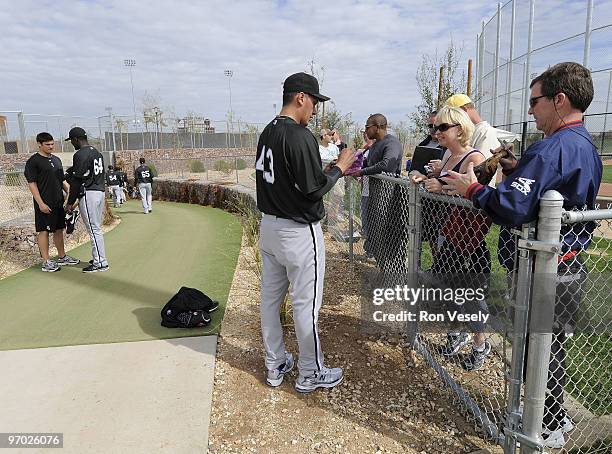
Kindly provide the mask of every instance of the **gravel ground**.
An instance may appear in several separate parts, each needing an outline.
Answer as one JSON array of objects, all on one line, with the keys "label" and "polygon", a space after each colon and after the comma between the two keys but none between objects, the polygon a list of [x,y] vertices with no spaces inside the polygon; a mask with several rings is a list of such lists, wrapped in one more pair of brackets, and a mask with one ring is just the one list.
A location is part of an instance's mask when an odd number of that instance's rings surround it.
[{"label": "gravel ground", "polygon": [[[324,302],[320,315],[320,335],[327,365],[344,367],[345,381],[333,390],[320,390],[303,396],[292,389],[298,371],[292,372],[277,390],[264,384],[263,348],[261,340],[259,320],[259,279],[253,268],[254,254],[244,240],[219,341],[209,439],[209,453],[273,452],[282,449],[297,453],[458,453],[489,452],[501,453],[500,449],[482,440],[459,411],[448,390],[440,385],[436,374],[397,336],[366,335],[360,327],[358,265],[352,266],[342,254],[340,245],[326,237],[327,263]],[[289,319],[286,329],[286,343],[290,351],[297,353],[294,330]]]}]

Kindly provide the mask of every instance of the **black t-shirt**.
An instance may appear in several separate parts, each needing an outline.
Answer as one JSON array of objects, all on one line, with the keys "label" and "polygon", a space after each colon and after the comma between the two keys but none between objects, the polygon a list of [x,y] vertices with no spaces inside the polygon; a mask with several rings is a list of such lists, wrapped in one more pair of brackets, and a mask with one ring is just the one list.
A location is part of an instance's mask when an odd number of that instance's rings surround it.
[{"label": "black t-shirt", "polygon": [[151,171],[149,167],[143,164],[142,163],[135,171],[135,179],[137,183],[152,183],[153,179],[153,176]]},{"label": "black t-shirt", "polygon": [[37,152],[29,158],[26,164],[24,173],[26,180],[30,183],[36,182],[42,200],[50,207],[54,208],[63,206],[64,198],[62,187],[65,178],[61,161],[58,157],[53,155],[46,157]]},{"label": "black t-shirt", "polygon": [[325,214],[322,196],[331,189],[340,176],[340,170],[336,167],[329,173],[323,172],[319,148],[316,138],[307,128],[300,125],[290,118],[278,115],[263,131],[258,141],[256,167],[257,205],[261,212],[303,223],[317,222],[323,218]]},{"label": "black t-shirt", "polygon": [[109,186],[116,186],[120,185],[121,181],[121,176],[119,172],[111,171],[107,171],[106,174],[106,184]]},{"label": "black t-shirt", "polygon": [[94,147],[87,145],[76,151],[73,157],[73,172],[75,183],[71,188],[68,203],[71,204],[76,200],[81,184],[88,191],[105,191],[105,169],[102,154]]}]

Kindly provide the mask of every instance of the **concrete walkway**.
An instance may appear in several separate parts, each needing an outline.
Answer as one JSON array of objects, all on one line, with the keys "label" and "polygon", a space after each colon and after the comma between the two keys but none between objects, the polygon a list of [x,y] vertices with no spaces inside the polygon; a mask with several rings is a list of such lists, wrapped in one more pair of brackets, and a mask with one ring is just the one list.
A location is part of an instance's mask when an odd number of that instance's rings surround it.
[{"label": "concrete walkway", "polygon": [[[0,432],[63,432],[63,453],[147,453],[206,453],[208,444],[208,432],[212,395],[217,336],[199,336],[165,340],[18,350],[0,351],[0,362],[3,366],[0,376]],[[47,453],[47,449],[24,449],[28,453]],[[6,453],[18,451],[10,448]]]}]

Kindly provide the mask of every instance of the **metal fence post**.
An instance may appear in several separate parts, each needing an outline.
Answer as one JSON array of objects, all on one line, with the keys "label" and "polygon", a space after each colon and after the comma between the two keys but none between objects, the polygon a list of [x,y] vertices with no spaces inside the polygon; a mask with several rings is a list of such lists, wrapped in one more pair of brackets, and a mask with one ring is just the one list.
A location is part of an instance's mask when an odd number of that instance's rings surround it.
[{"label": "metal fence post", "polygon": [[591,39],[592,31],[592,22],[593,4],[593,0],[587,0],[587,15],[585,31],[584,53],[583,58],[583,66],[589,68],[590,58]]},{"label": "metal fence post", "polygon": [[349,262],[353,263],[354,259],[354,228],[353,217],[354,213],[353,204],[353,178],[345,179],[348,196],[349,205],[348,210],[348,223],[349,245]]},{"label": "metal fence post", "polygon": [[512,83],[514,59],[515,32],[516,14],[516,1],[512,1],[511,10],[510,42],[509,47],[507,82],[506,93],[507,91],[505,119],[505,123],[509,124],[512,123],[512,114],[511,116],[512,108],[511,103]]},{"label": "metal fence post", "polygon": [[612,69],[609,73],[609,81],[606,102],[606,113],[604,116],[604,121],[602,130],[601,149],[600,154],[605,154],[605,137],[607,126],[607,120],[608,112],[610,111],[609,107],[610,103],[610,97],[612,89]]},{"label": "metal fence post", "polygon": [[[407,267],[409,279],[408,285],[413,288],[418,287],[418,273],[420,257],[421,243],[421,205],[419,188],[419,184],[410,184],[408,188],[409,192],[408,219],[409,219],[408,234],[408,249],[406,258],[407,262]],[[406,335],[408,342],[411,346],[415,342],[418,331],[418,322],[408,322]]]},{"label": "metal fence post", "polygon": [[408,208],[409,224],[409,233],[407,260],[408,269],[409,269],[411,273],[417,273],[419,262],[420,238],[420,219],[421,215],[420,210],[420,197],[418,184],[413,184],[411,183],[409,187],[409,204]]},{"label": "metal fence post", "polygon": [[[480,60],[480,38],[478,32],[476,35],[476,57],[475,61],[476,67],[474,72],[475,76],[474,87],[473,92],[478,99],[479,88],[478,86],[479,82]],[[471,96],[471,93],[467,93],[468,96]]]},{"label": "metal fence post", "polygon": [[495,124],[497,121],[497,109],[498,87],[499,76],[500,56],[501,27],[501,3],[498,3],[497,8],[496,33],[496,45],[494,57],[494,72],[493,93],[492,120]]},{"label": "metal fence post", "polygon": [[[524,397],[523,433],[528,438],[542,444],[542,426],[551,352],[552,334],[552,323],[554,312],[557,266],[557,260],[558,254],[551,248],[559,244],[563,203],[563,197],[556,191],[547,191],[541,199],[538,223],[537,248],[535,258],[534,275],[538,277],[534,281],[530,313],[530,326],[528,356]],[[524,441],[521,445],[521,454],[531,454],[539,451]],[[532,247],[536,245],[528,241],[526,247]]]},{"label": "metal fence post", "polygon": [[18,117],[18,121],[20,136],[22,152],[25,150],[26,153],[29,153],[29,144],[27,139],[25,127],[24,116],[22,111],[19,111],[17,115]]},{"label": "metal fence post", "polygon": [[484,75],[484,66],[485,60],[484,56],[485,52],[485,21],[483,20],[481,25],[480,42],[480,50],[479,54],[480,62],[478,66],[478,88],[477,97],[478,109],[481,110],[482,108],[482,98],[484,94],[482,88],[482,83]]},{"label": "metal fence post", "polygon": [[522,120],[527,122],[528,114],[529,89],[528,89],[530,81],[531,60],[531,56],[533,49],[533,37],[535,14],[535,0],[530,0],[530,7],[529,22],[527,44],[527,53],[524,74],[524,80],[523,89],[525,93],[522,108]]},{"label": "metal fence post", "polygon": [[237,185],[239,182],[238,166],[237,159],[239,158],[235,157],[234,158],[235,165],[236,181]]},{"label": "metal fence post", "polygon": [[522,157],[522,155],[526,148],[527,132],[527,128],[528,122],[526,121],[522,121],[521,144],[520,149]]},{"label": "metal fence post", "polygon": [[[519,412],[521,391],[523,376],[524,357],[528,323],[528,315],[530,292],[532,281],[533,253],[529,250],[521,248],[518,252],[518,270],[515,283],[510,290],[516,291],[514,309],[514,316],[512,338],[512,350],[511,367],[509,377],[509,391],[506,409],[507,413],[506,423],[504,427],[505,438],[504,449],[504,454],[514,454],[516,450],[516,438],[511,434],[518,432],[521,416]],[[534,239],[535,229],[528,225],[523,225],[521,239]]]}]

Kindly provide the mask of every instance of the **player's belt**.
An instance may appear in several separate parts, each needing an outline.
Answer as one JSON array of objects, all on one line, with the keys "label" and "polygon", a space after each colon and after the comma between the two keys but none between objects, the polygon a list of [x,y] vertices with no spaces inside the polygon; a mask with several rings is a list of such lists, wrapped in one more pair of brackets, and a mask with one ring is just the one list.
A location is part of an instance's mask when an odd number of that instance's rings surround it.
[{"label": "player's belt", "polygon": [[262,216],[265,217],[272,219],[290,220],[292,220],[293,219],[287,218],[286,218],[270,214],[266,213],[262,213]]}]

